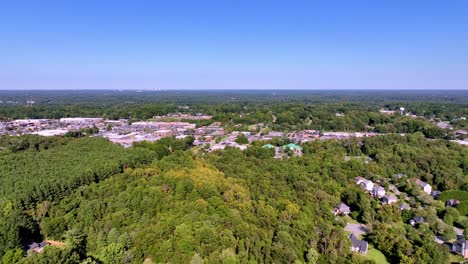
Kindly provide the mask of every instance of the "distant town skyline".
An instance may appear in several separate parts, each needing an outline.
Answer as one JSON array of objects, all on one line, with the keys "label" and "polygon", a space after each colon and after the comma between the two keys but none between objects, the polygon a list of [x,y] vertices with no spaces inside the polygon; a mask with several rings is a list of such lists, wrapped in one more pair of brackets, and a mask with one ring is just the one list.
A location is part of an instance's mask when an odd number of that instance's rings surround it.
[{"label": "distant town skyline", "polygon": [[257,90],[294,89],[338,90],[351,89],[441,89],[468,89],[468,2],[463,1],[361,1],[165,1],[6,1],[0,11],[0,90],[68,89],[113,89],[134,90],[157,89],[166,90],[253,89]]}]

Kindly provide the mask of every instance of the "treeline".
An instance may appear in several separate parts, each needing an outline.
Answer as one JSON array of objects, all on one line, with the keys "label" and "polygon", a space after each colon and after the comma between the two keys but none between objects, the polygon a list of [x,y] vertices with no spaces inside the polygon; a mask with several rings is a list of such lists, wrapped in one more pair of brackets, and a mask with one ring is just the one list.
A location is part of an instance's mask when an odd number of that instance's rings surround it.
[{"label": "treeline", "polygon": [[[164,115],[175,112],[204,113],[214,115],[213,121],[221,121],[226,124],[246,129],[249,125],[263,123],[273,130],[288,131],[302,129],[310,129],[344,131],[372,131],[388,133],[412,133],[420,131],[430,138],[441,138],[449,136],[445,130],[441,130],[425,119],[433,118],[451,121],[456,128],[468,127],[468,121],[458,118],[468,116],[467,96],[462,93],[445,92],[443,97],[437,97],[432,94],[414,91],[403,94],[371,91],[361,91],[357,96],[347,91],[339,91],[332,93],[321,91],[281,91],[277,92],[261,91],[194,91],[183,93],[174,91],[157,93],[146,92],[140,93],[128,91],[123,92],[107,91],[77,91],[65,93],[63,91],[49,92],[42,91],[37,93],[38,103],[32,107],[16,106],[3,106],[0,110],[0,119],[39,118],[57,118],[73,116],[95,116],[113,119],[124,118],[136,120],[145,120],[158,115]],[[408,111],[424,118],[416,120],[401,117],[398,113],[401,106]],[[393,117],[379,114],[381,108],[396,110],[397,114]],[[20,96],[6,92],[10,99]],[[200,121],[199,124],[206,124],[206,121]],[[345,116],[336,116],[337,112]]]},{"label": "treeline", "polygon": [[45,137],[37,135],[30,135],[14,136],[4,135],[0,137],[0,156],[10,152],[16,152],[26,150],[33,150],[37,151],[44,150],[58,146],[66,144],[70,139],[56,136],[52,137]]}]

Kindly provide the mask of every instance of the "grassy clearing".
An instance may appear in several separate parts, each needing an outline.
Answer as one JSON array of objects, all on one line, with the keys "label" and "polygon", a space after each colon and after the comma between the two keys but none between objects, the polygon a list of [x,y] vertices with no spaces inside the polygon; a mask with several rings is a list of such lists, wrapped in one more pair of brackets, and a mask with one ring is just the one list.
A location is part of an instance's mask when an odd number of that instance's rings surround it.
[{"label": "grassy clearing", "polygon": [[369,249],[366,256],[367,256],[368,259],[373,260],[378,264],[386,264],[390,263],[386,260],[386,258],[383,254],[383,253],[376,249],[371,246],[369,246]]}]

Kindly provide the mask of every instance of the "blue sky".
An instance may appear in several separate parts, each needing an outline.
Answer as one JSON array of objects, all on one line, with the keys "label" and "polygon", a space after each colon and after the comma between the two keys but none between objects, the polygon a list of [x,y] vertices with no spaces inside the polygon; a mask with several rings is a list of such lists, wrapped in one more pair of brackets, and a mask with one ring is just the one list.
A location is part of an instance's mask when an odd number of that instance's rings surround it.
[{"label": "blue sky", "polygon": [[52,1],[6,1],[0,1],[0,89],[146,89],[150,88],[171,89],[468,89],[468,1],[413,0],[371,1],[350,0],[336,1],[265,1],[261,0],[173,1]]}]

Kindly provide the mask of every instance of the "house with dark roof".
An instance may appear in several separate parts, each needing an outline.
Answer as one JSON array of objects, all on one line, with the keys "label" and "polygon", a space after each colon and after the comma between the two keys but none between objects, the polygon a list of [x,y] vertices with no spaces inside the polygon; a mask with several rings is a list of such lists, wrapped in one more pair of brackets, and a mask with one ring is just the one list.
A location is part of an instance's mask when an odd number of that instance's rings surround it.
[{"label": "house with dark roof", "polygon": [[410,225],[415,226],[419,224],[424,223],[425,221],[424,217],[420,216],[416,216],[409,221]]},{"label": "house with dark roof", "polygon": [[360,253],[366,255],[368,250],[368,242],[364,241],[365,240],[360,240],[353,234],[352,233],[349,237],[349,240],[350,238],[352,244],[351,249],[351,251]]},{"label": "house with dark roof", "polygon": [[455,199],[449,199],[448,201],[447,199],[446,206],[454,207],[457,206],[460,202],[459,200]]},{"label": "house with dark roof", "polygon": [[453,243],[451,247],[451,250],[452,252],[460,254],[464,259],[467,259],[468,257],[468,241],[464,239],[461,239],[454,242]]},{"label": "house with dark roof", "polygon": [[435,190],[431,192],[431,196],[435,199],[437,199],[441,193],[441,191]]},{"label": "house with dark roof", "polygon": [[402,211],[405,210],[410,210],[411,208],[409,205],[404,203],[400,203],[399,205],[399,209]]},{"label": "house with dark roof", "polygon": [[50,245],[50,243],[43,241],[44,242],[37,243],[35,242],[29,245],[28,246],[28,250],[31,250],[37,253],[39,253],[43,251],[45,247]]}]

